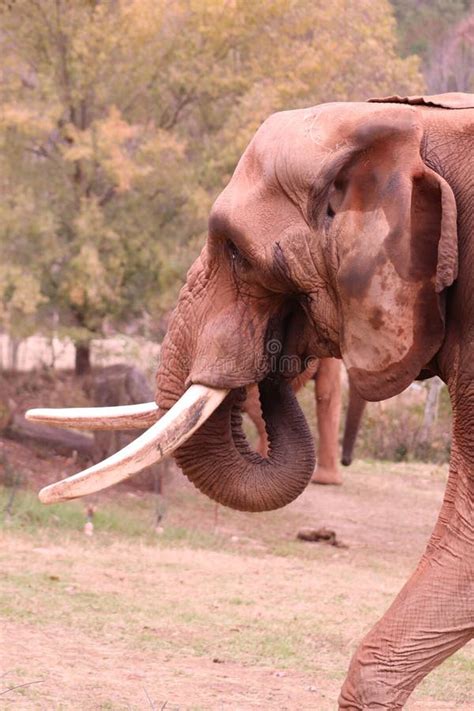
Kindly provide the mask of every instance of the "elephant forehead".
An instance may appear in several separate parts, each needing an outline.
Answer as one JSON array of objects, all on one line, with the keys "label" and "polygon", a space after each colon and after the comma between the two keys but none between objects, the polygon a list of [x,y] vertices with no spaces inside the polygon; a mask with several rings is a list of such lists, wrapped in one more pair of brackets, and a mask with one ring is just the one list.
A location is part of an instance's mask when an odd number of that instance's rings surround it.
[{"label": "elephant forehead", "polygon": [[209,233],[217,237],[230,239],[242,248],[246,248],[249,252],[258,251],[260,246],[267,245],[277,239],[300,222],[305,226],[303,219],[296,206],[289,201],[283,192],[274,188],[265,181],[259,179],[254,183],[235,181],[218,197],[212,209],[209,221]]},{"label": "elephant forehead", "polygon": [[[230,181],[219,200],[232,202],[247,203],[255,199],[264,199],[266,190],[275,192],[283,190],[302,207],[304,203],[303,194],[320,179],[324,180],[338,162],[353,146],[356,133],[376,114],[387,114],[392,111],[391,107],[376,104],[335,102],[308,108],[274,113],[260,127],[242,156]],[[397,107],[397,111],[413,111],[413,107]]]},{"label": "elephant forehead", "polygon": [[[336,151],[346,142],[340,134],[334,120],[337,115],[337,107],[341,105],[343,114],[347,112],[347,104],[326,104],[320,106],[275,114],[264,122],[249,147],[249,159],[253,166],[260,165],[262,179],[274,179],[286,189],[297,189],[311,184],[315,176]],[[245,152],[242,163],[242,170],[246,170],[248,161]]]},{"label": "elephant forehead", "polygon": [[[354,131],[376,114],[387,114],[393,110],[389,105],[381,108],[379,104],[337,102],[304,109],[276,113],[269,117],[259,129],[241,158],[229,183],[214,204],[210,220],[210,230],[235,241],[251,250],[258,249],[258,245],[278,238],[287,228],[294,230],[297,222],[304,222],[306,218],[308,190],[317,191],[320,183],[325,184],[344,157],[353,147]],[[397,107],[397,111],[413,112],[413,107]]]},{"label": "elephant forehead", "polygon": [[[306,164],[312,165],[314,174],[315,161],[322,160],[341,144],[339,124],[354,114],[353,105],[342,103],[332,103],[305,109],[278,112],[267,118],[259,128],[240,159],[229,184],[224,192],[225,194],[237,184],[248,187],[261,183],[271,186],[278,185],[276,171],[278,164],[291,164],[296,171],[304,170]],[[369,106],[369,110],[372,105],[359,104],[363,106]]]},{"label": "elephant forehead", "polygon": [[365,129],[370,133],[370,128],[379,117],[382,123],[393,123],[394,127],[403,115],[403,125],[407,127],[412,126],[416,112],[413,107],[384,105],[359,102],[335,102],[304,109],[273,114],[260,128],[249,146],[249,157],[244,153],[241,170],[247,170],[247,160],[251,161],[253,169],[259,165],[260,177],[276,176],[277,182],[287,188],[306,189],[315,185],[319,179],[326,179],[354,148],[362,141],[367,140]]},{"label": "elephant forehead", "polygon": [[[322,163],[329,154],[327,150],[320,147],[318,141],[313,140],[314,112],[329,113],[326,106],[309,109],[281,112],[268,118],[259,129],[240,160],[230,181],[214,203],[210,218],[210,231],[222,234],[225,226],[226,236],[237,241],[248,235],[251,240],[262,238],[264,234],[278,234],[294,223],[297,210],[291,199],[301,208],[306,204],[302,194],[307,184],[311,184],[318,163]],[[329,116],[324,120],[330,124]]]}]

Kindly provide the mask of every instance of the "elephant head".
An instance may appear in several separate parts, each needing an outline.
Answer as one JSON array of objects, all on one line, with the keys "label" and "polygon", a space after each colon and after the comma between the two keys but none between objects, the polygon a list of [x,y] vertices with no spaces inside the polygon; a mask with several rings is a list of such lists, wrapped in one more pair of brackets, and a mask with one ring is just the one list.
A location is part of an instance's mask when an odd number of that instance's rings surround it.
[{"label": "elephant head", "polygon": [[[178,464],[199,489],[223,504],[244,510],[264,510],[285,505],[302,491],[314,469],[311,438],[287,381],[297,373],[287,364],[302,363],[309,357],[342,357],[353,384],[364,399],[377,400],[393,396],[405,388],[435,356],[444,338],[444,290],[455,280],[457,267],[456,206],[453,194],[446,180],[423,162],[423,127],[419,113],[411,106],[372,103],[334,104],[275,114],[262,125],[244,153],[231,180],[211,209],[207,241],[201,254],[189,272],[165,339],[157,379],[157,405],[166,415],[152,429],[170,419],[184,393],[205,385],[205,402],[198,395],[184,417],[187,435],[173,439]],[[240,406],[247,386],[258,382],[271,448],[267,459],[250,450],[240,427]],[[150,460],[134,451],[125,455],[127,474]],[[145,450],[160,456],[164,446],[147,434]],[[79,495],[73,485],[67,496]],[[138,456],[140,466],[129,463]],[[156,418],[151,405],[149,418]],[[166,433],[167,450],[172,449]]]}]

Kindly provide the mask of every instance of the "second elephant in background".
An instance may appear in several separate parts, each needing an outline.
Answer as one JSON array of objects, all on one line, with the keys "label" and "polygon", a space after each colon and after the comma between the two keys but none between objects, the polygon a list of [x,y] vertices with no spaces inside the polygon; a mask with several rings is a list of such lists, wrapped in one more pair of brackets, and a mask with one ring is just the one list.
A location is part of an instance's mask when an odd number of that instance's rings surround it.
[{"label": "second elephant in background", "polygon": [[[311,481],[320,484],[338,485],[343,482],[339,466],[339,430],[341,411],[341,375],[342,361],[331,358],[312,360],[306,370],[292,380],[293,391],[297,392],[310,380],[314,380],[316,413],[318,436],[317,449],[318,453],[317,462]],[[342,445],[341,463],[347,466],[351,463],[353,449],[366,403],[355,390],[349,380],[349,398]],[[268,441],[262,416],[257,385],[248,387],[244,410],[256,427],[258,435],[257,451],[263,455],[267,455]]]}]

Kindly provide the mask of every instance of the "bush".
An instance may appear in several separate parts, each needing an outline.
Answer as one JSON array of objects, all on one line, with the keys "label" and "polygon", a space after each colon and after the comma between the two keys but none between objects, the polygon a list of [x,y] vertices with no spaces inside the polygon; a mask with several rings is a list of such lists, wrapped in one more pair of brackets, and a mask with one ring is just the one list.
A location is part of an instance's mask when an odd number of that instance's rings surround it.
[{"label": "bush", "polygon": [[408,405],[404,403],[403,398],[394,399],[387,403],[368,403],[356,445],[355,453],[357,457],[403,461],[417,460],[444,463],[449,461],[451,441],[451,414],[449,398],[446,388],[441,391],[438,415],[428,442],[420,441],[420,429],[423,421],[424,407],[423,403]]}]

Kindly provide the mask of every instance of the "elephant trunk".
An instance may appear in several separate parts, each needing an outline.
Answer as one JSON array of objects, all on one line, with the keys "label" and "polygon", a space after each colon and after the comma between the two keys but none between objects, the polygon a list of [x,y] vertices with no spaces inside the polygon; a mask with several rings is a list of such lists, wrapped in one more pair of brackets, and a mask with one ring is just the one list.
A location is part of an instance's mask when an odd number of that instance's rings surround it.
[{"label": "elephant trunk", "polygon": [[314,468],[315,458],[312,436],[290,385],[284,381],[278,382],[268,378],[259,384],[262,412],[265,421],[269,444],[268,456],[264,458],[250,448],[242,429],[241,407],[245,399],[245,389],[233,390],[219,407],[193,436],[175,452],[177,462],[191,482],[201,491],[218,502],[234,509],[257,512],[279,508],[291,502],[303,491],[310,479]]}]

